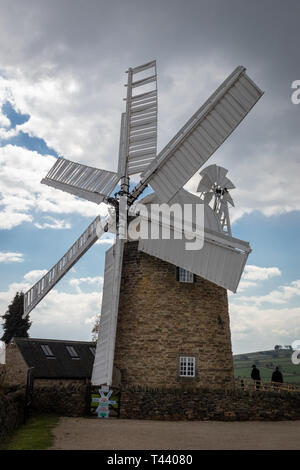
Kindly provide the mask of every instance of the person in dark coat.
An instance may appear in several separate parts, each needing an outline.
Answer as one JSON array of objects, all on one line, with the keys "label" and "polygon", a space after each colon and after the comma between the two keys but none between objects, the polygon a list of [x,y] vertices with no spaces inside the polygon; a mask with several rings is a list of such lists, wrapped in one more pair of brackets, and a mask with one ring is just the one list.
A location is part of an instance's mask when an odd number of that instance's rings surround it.
[{"label": "person in dark coat", "polygon": [[257,369],[255,365],[252,365],[252,367],[251,378],[253,379],[256,386],[256,389],[259,389],[260,385],[260,380],[261,380],[260,376],[260,372],[259,369]]},{"label": "person in dark coat", "polygon": [[271,381],[274,382],[276,382],[276,385],[280,383],[283,383],[283,378],[282,374],[279,370],[279,367],[276,367],[275,371],[273,372]]}]

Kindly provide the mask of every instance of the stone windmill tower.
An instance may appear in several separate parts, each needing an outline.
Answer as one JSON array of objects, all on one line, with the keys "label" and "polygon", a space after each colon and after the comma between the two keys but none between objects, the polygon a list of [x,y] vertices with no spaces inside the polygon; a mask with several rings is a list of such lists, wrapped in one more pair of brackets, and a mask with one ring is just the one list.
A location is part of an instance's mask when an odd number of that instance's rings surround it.
[{"label": "stone windmill tower", "polygon": [[[97,217],[60,260],[24,295],[24,315],[28,314],[103,233],[109,231],[116,233],[116,243],[106,252],[103,298],[100,322],[100,327],[92,378],[93,385],[113,385],[116,370],[122,385],[172,386],[185,385],[215,387],[231,386],[233,379],[233,372],[227,296],[227,289],[236,292],[250,249],[248,243],[232,237],[227,203],[234,204],[228,192],[235,187],[228,178],[226,169],[212,165],[201,171],[202,178],[198,187],[199,197],[186,192],[183,187],[194,174],[199,170],[239,124],[262,95],[261,91],[246,74],[244,67],[238,66],[205,103],[196,112],[161,152],[157,155],[157,84],[156,61],[128,69],[126,112],[122,114],[120,138],[118,172],[110,172],[89,167],[60,158],[41,182],[96,203],[105,202],[111,206],[110,216],[103,222]],[[140,173],[140,182],[131,190],[129,177]],[[187,249],[187,242],[191,240],[191,234],[199,244],[198,249]],[[143,199],[139,199],[148,184],[155,191]],[[165,215],[170,207],[178,211],[166,223]],[[163,230],[167,225],[168,237],[164,236]],[[148,228],[146,237],[140,230]],[[190,219],[188,224],[183,224],[182,219]],[[203,214],[199,223],[196,214]],[[120,181],[118,191],[111,195]]]}]

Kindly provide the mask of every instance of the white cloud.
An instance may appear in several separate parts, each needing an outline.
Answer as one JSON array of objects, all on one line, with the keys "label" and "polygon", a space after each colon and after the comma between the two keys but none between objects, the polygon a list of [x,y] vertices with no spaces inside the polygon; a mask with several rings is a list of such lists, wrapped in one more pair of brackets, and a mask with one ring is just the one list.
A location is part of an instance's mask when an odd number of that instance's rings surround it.
[{"label": "white cloud", "polygon": [[[0,185],[2,198],[0,204],[3,208],[0,217],[0,228],[5,229],[10,229],[24,222],[33,222],[35,213],[72,214],[78,214],[85,217],[94,217],[99,214],[103,216],[107,214],[107,208],[105,204],[97,205],[87,201],[81,200],[71,195],[44,185],[40,183],[41,179],[45,176],[50,168],[54,163],[56,159],[51,156],[43,156],[35,152],[19,147],[11,145],[0,148]],[[58,228],[58,223],[50,224],[51,225],[56,225],[49,228]],[[40,228],[44,226],[38,223]]]},{"label": "white cloud", "polygon": [[23,262],[24,260],[23,255],[22,253],[14,252],[0,252],[0,263],[4,263]]},{"label": "white cloud", "polygon": [[[163,146],[178,130],[233,69],[242,52],[247,56],[250,74],[266,92],[263,98],[210,162],[224,164],[230,171],[230,177],[238,188],[232,193],[237,206],[231,212],[232,221],[257,210],[266,215],[280,214],[300,209],[300,197],[298,189],[299,159],[299,138],[295,145],[288,132],[293,120],[297,122],[296,107],[290,103],[288,75],[293,68],[292,42],[283,39],[278,48],[269,40],[276,29],[270,20],[266,26],[263,15],[255,24],[258,28],[257,38],[253,40],[253,16],[244,14],[243,37],[232,29],[233,16],[221,13],[219,28],[210,28],[211,10],[194,1],[188,12],[184,10],[184,3],[169,10],[160,8],[159,13],[152,5],[136,8],[135,2],[125,8],[121,2],[104,9],[100,1],[90,1],[88,7],[83,9],[80,1],[70,2],[29,2],[30,6],[26,8],[20,4],[16,7],[6,1],[2,12],[0,34],[1,45],[0,60],[2,65],[0,87],[0,100],[9,99],[17,110],[30,115],[30,120],[21,125],[17,129],[42,138],[60,154],[68,158],[107,169],[117,168],[118,144],[121,104],[124,93],[125,69],[130,65],[134,66],[153,57],[153,51],[157,51],[159,86],[159,140]],[[199,55],[198,45],[208,38],[208,47]],[[0,117],[5,132],[9,132],[7,118]],[[174,48],[174,39],[179,29],[184,32]],[[137,45],[137,27],[141,35],[142,41]],[[136,28],[127,28],[128,21],[132,21]],[[229,33],[228,41],[219,38]],[[265,54],[256,54],[258,46]],[[279,70],[277,64],[283,61],[284,65]],[[286,15],[287,9],[283,7],[282,16]],[[147,24],[143,21],[146,16],[150,19]],[[195,188],[195,180],[190,187]],[[111,29],[112,22],[117,26]]]},{"label": "white cloud", "polygon": [[[296,280],[287,285],[282,285],[267,294],[259,295],[229,296],[229,305],[233,349],[236,353],[241,352],[248,352],[260,350],[272,349],[275,344],[290,344],[296,339],[300,338],[300,325],[299,320],[300,308],[291,306],[290,302],[300,296],[300,280]],[[281,275],[281,271],[276,268],[259,268],[251,265],[245,276],[249,275],[252,279],[266,280],[271,277]],[[243,282],[252,284],[248,286],[244,286],[244,289],[255,286],[255,281],[251,280]]]},{"label": "white cloud", "polygon": [[[31,313],[30,318],[32,325],[29,332],[31,337],[42,337],[62,339],[75,339],[90,340],[93,320],[101,312],[101,306],[102,296],[101,289],[97,288],[95,291],[87,293],[81,291],[73,293],[60,292],[53,288]],[[17,291],[27,291],[31,286],[40,276],[44,274],[45,270],[29,271],[24,277],[25,281],[10,284],[6,291],[0,291],[0,311],[5,312],[8,306],[13,299]],[[84,282],[89,282],[85,279],[90,279],[91,284],[101,284],[101,278],[82,278]]]},{"label": "white cloud", "polygon": [[239,293],[249,288],[252,288],[258,285],[258,281],[265,281],[277,276],[283,275],[278,267],[261,267],[254,265],[246,265],[238,287],[238,293]]},{"label": "white cloud", "polygon": [[[283,145],[280,141],[270,144],[265,142],[259,147],[254,146],[243,152],[243,157],[239,155],[240,150],[239,139],[225,143],[222,147],[222,153],[208,161],[207,165],[215,163],[228,169],[228,176],[237,187],[230,192],[236,207],[230,207],[229,213],[232,224],[244,215],[257,211],[268,217],[300,210],[300,194],[298,190],[298,176],[300,172],[300,162],[298,156],[300,152],[300,145],[288,142]],[[195,192],[200,179],[198,172],[187,184],[187,190]],[[284,154],[284,165],[281,159]],[[236,149],[234,143],[236,141]]]},{"label": "white cloud", "polygon": [[[0,92],[6,90],[6,96],[15,108],[25,114],[30,115],[30,119],[23,124],[17,126],[13,133],[24,132],[28,134],[45,140],[49,148],[53,148],[57,153],[72,160],[111,170],[116,170],[118,155],[118,139],[122,98],[123,91],[120,82],[120,76],[116,76],[114,81],[110,80],[95,87],[95,76],[87,74],[83,78],[80,71],[73,71],[44,69],[41,65],[35,72],[35,78],[26,67],[10,69],[5,78],[0,76]],[[12,131],[4,129],[2,138],[9,138]]]},{"label": "white cloud", "polygon": [[71,224],[68,222],[62,219],[56,219],[50,216],[46,216],[45,219],[47,219],[51,222],[44,222],[43,224],[37,223],[34,224],[35,227],[39,229],[45,229],[47,228],[59,230],[62,229],[69,229],[71,228]]},{"label": "white cloud", "polygon": [[46,334],[48,338],[67,339],[81,339],[89,340],[91,337],[91,325],[95,316],[100,312],[102,295],[99,290],[89,293],[82,292],[74,294],[59,292],[53,289],[47,295],[31,313],[30,318],[33,323],[30,332],[31,336],[42,337]]},{"label": "white cloud", "polygon": [[97,320],[98,322],[99,318],[99,315],[94,315],[96,316],[90,317],[85,319],[85,324],[94,326]]},{"label": "white cloud", "polygon": [[294,297],[300,296],[300,280],[292,281],[290,285],[279,286],[278,289],[272,291],[268,294],[256,296],[243,296],[236,299],[240,302],[244,302],[251,303],[255,305],[260,305],[264,303],[269,303],[277,305],[284,304],[291,300]]},{"label": "white cloud", "polygon": [[45,270],[32,270],[24,275],[24,278],[25,280],[30,282],[33,283],[36,281],[37,281],[49,271]]},{"label": "white cloud", "polygon": [[[116,170],[117,164],[120,114],[122,110],[122,70],[118,73],[111,64],[103,63],[94,73],[82,75],[82,69],[60,70],[44,62],[33,75],[24,64],[22,68],[7,70],[6,78],[0,77],[0,87],[15,107],[23,113],[30,115],[30,119],[13,130],[2,129],[8,139],[11,134],[22,131],[45,140],[48,146],[66,158],[108,170]],[[282,145],[281,141],[269,140],[258,145],[250,145],[241,155],[240,130],[236,131],[238,138],[231,139],[222,146],[222,154],[217,153],[208,163],[224,164],[229,170],[229,176],[238,187],[231,193],[237,206],[230,210],[232,222],[256,210],[267,216],[281,214],[295,210],[300,210],[300,199],[297,176],[300,171],[299,155],[300,145],[292,143]],[[159,98],[160,107],[159,122],[159,147],[165,145],[197,108],[224,79],[224,63],[216,66],[214,60],[197,65],[187,59],[181,66],[181,73],[178,74],[177,63],[161,64],[161,82]],[[51,199],[39,200],[38,209],[46,212],[63,213]],[[251,143],[255,125],[252,117],[246,133],[242,123],[241,137],[248,134]],[[200,178],[198,174],[187,183],[187,190],[195,191]],[[260,106],[256,122],[265,120],[265,111]],[[111,74],[106,81],[105,67],[111,68]],[[285,164],[281,165],[283,151],[285,155]],[[281,113],[286,112],[286,106],[281,106]],[[96,77],[102,77],[100,86]],[[180,101],[180,106],[173,105]],[[68,206],[65,200],[64,209]]]},{"label": "white cloud", "polygon": [[34,219],[31,215],[12,211],[11,208],[6,207],[5,210],[0,213],[0,229],[5,229],[9,230],[16,226],[20,225],[24,222],[30,222]]},{"label": "white cloud", "polygon": [[94,244],[99,245],[113,245],[115,241],[115,239],[113,238],[105,238],[103,239],[98,239],[96,243]]},{"label": "white cloud", "polygon": [[271,306],[267,309],[262,309],[258,306],[254,304],[240,304],[230,303],[230,313],[233,350],[237,353],[256,351],[260,350],[273,349],[275,344],[290,344],[296,339],[300,339],[300,326],[299,322],[300,308],[291,308],[287,307],[281,308],[275,308]]},{"label": "white cloud", "polygon": [[282,274],[279,268],[277,267],[261,267],[253,265],[246,265],[245,268],[242,278],[245,280],[253,281],[260,280],[258,281],[265,280],[270,279],[270,278],[275,276],[279,276]]},{"label": "white cloud", "polygon": [[[254,287],[257,285],[257,282],[251,281],[246,281],[241,278],[240,283],[239,283],[237,292],[239,293],[249,288]],[[229,295],[233,295],[233,293],[229,292]]]},{"label": "white cloud", "polygon": [[[10,121],[5,115],[0,113],[0,131],[2,131],[1,127],[9,127],[10,125]],[[3,138],[4,136],[0,134],[0,138],[1,137]],[[6,129],[5,132],[7,132]]]},{"label": "white cloud", "polygon": [[6,311],[8,306],[14,298],[17,292],[25,292],[32,286],[26,281],[20,281],[22,282],[17,282],[11,283],[6,291],[0,291],[0,309],[1,313]]},{"label": "white cloud", "polygon": [[73,278],[69,280],[69,284],[74,287],[78,293],[81,293],[82,292],[80,286],[82,283],[91,284],[97,284],[99,287],[102,286],[103,282],[103,277],[101,276],[96,276],[94,277],[87,277],[77,278]]}]

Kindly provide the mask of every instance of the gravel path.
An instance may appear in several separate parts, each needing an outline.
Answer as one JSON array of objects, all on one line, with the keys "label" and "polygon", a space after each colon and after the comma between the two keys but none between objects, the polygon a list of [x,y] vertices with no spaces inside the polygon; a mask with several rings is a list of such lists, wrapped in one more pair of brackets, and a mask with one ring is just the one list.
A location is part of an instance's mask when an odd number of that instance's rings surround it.
[{"label": "gravel path", "polygon": [[248,422],[182,421],[162,421],[140,420],[84,418],[78,418],[62,417],[54,430],[55,440],[52,450],[73,450],[77,449],[90,450],[205,450],[227,449],[242,450],[246,449],[269,450],[300,450],[300,421],[262,422]]}]

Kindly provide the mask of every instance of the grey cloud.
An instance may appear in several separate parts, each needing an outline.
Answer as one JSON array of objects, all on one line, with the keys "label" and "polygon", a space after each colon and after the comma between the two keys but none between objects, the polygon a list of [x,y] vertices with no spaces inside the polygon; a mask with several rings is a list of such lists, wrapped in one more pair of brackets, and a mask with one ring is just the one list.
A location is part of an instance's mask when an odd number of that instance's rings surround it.
[{"label": "grey cloud", "polygon": [[[95,140],[94,148],[100,148],[103,141],[100,162],[107,168],[112,154],[117,154],[119,117],[121,110],[126,67],[156,58],[158,62],[159,84],[159,143],[163,146],[224,78],[239,64],[245,65],[250,75],[266,93],[233,135],[218,151],[211,161],[227,166],[235,180],[236,186],[251,187],[254,195],[256,175],[267,171],[268,181],[271,172],[279,172],[282,162],[290,162],[287,166],[294,169],[290,176],[286,170],[282,176],[282,185],[289,183],[289,178],[296,184],[295,168],[300,147],[298,126],[300,108],[291,103],[291,81],[300,78],[298,70],[298,21],[300,5],[297,0],[286,2],[275,0],[250,1],[242,0],[151,0],[88,0],[42,0],[12,1],[2,0],[0,26],[0,67],[8,74],[18,67],[27,77],[38,80],[45,76],[54,77],[66,74],[74,76],[81,86],[77,109],[78,117],[84,109],[83,121],[93,120],[95,126],[101,127],[100,115],[107,123],[98,139],[96,131],[85,134]],[[176,79],[186,72],[191,79],[179,89]],[[274,162],[269,158],[263,163],[263,154],[274,154]],[[83,156],[88,154],[89,163],[95,163],[90,149]],[[261,201],[253,201],[250,196],[247,204],[256,206]],[[205,70],[208,64],[211,68],[211,75],[205,76]],[[89,146],[90,142],[83,142],[82,146]]]}]

